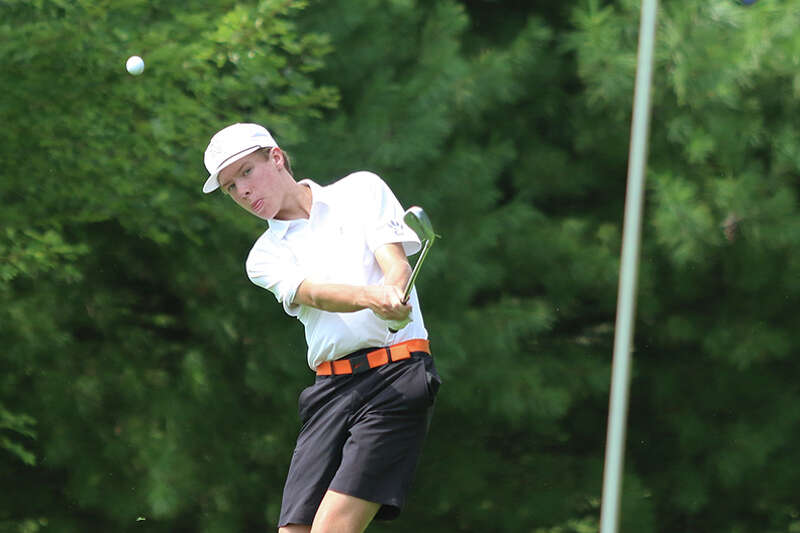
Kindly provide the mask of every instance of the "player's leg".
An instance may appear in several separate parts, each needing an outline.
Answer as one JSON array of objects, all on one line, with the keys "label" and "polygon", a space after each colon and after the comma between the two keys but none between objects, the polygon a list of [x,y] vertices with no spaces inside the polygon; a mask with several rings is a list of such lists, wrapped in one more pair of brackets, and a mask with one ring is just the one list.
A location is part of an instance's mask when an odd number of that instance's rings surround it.
[{"label": "player's leg", "polygon": [[278,526],[298,529],[287,529],[286,533],[308,533],[318,509],[341,462],[341,451],[348,434],[347,425],[350,400],[348,394],[338,393],[337,386],[338,381],[327,379],[317,379],[314,385],[305,389],[301,394],[299,401],[299,413],[302,424],[285,483]]},{"label": "player's leg", "polygon": [[370,523],[380,507],[380,504],[330,490],[328,490],[325,495],[315,516],[311,530],[312,533],[362,533]]},{"label": "player's leg", "polygon": [[[392,520],[399,515],[413,479],[427,431],[435,395],[435,385],[429,385],[428,378],[435,382],[439,378],[429,355],[416,355],[412,358],[373,369],[355,377],[359,383],[354,397],[362,400],[353,403],[352,423],[349,427],[349,436],[343,446],[340,465],[323,499],[323,503],[337,504],[344,494],[351,498],[347,503],[362,502],[361,505],[331,507],[339,514],[351,517],[352,527],[341,531],[357,533],[362,532],[356,526],[366,527],[373,518],[377,520]],[[316,523],[322,516],[318,509],[311,532],[317,533]],[[370,502],[376,502],[381,505],[366,505]]]},{"label": "player's leg", "polygon": [[291,524],[279,528],[279,533],[310,533],[311,529],[311,526],[305,525],[299,525]]}]

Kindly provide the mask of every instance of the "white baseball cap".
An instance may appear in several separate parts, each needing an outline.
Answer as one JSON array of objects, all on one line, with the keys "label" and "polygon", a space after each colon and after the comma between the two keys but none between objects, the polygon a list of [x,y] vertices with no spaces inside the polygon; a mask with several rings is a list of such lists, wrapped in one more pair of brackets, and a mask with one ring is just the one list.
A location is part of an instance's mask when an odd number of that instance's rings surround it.
[{"label": "white baseball cap", "polygon": [[248,123],[236,123],[221,130],[212,137],[205,152],[204,159],[205,166],[210,174],[203,187],[203,193],[209,193],[219,188],[218,176],[221,171],[229,165],[261,148],[278,146],[270,133],[260,125]]}]

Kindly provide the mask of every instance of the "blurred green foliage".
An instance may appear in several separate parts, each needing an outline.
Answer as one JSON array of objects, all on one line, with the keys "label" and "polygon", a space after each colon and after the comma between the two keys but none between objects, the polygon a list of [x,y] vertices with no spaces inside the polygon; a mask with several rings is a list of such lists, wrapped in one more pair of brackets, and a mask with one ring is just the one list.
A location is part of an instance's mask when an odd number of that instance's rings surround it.
[{"label": "blurred green foliage", "polygon": [[[179,2],[39,0],[0,3],[0,158],[0,495],[0,532],[185,531],[219,533],[273,529],[297,429],[296,396],[310,381],[301,326],[243,275],[243,258],[264,227],[219,195],[203,196],[202,152],[211,134],[231,121],[266,124],[292,156],[295,173],[326,184],[358,168],[381,173],[404,205],[423,204],[443,238],[417,282],[438,365],[445,381],[413,495],[399,523],[373,525],[369,531],[485,531],[579,533],[597,530],[639,8],[633,0],[538,3],[467,0]],[[732,0],[664,2],[659,13],[648,182],[622,518],[622,531],[797,531],[800,525],[797,497],[800,390],[792,356],[799,350],[796,311],[800,297],[798,178],[800,174],[800,4],[763,1],[748,7]],[[124,71],[125,59],[135,53],[146,59],[145,74],[134,78]]]}]

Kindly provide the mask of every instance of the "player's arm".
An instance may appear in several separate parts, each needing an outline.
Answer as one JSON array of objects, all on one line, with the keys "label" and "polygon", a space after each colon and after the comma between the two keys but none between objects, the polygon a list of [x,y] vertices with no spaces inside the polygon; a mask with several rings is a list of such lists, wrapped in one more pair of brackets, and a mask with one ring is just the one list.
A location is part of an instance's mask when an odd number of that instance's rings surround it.
[{"label": "player's arm", "polygon": [[404,319],[410,313],[410,306],[402,303],[403,290],[411,272],[410,267],[400,244],[384,244],[375,251],[376,260],[384,274],[385,281],[384,285],[357,286],[344,284],[322,283],[307,279],[302,282],[295,293],[293,303],[304,305],[331,312],[353,312],[365,309],[370,309],[383,318],[398,320]]},{"label": "player's arm", "polygon": [[[375,252],[376,259],[384,274],[384,285],[392,287],[401,301],[405,295],[405,288],[412,274],[412,270],[407,260],[403,246],[397,243],[381,245]],[[386,321],[387,326],[391,332],[395,333],[405,327],[412,319],[410,315],[411,306],[406,303],[405,306],[406,310],[404,314],[401,318],[389,317],[383,317]]]},{"label": "player's arm", "polygon": [[396,286],[402,294],[411,275],[412,271],[406,256],[402,245],[398,243],[389,243],[381,246],[376,249],[375,254],[376,259],[384,275],[384,286]]}]

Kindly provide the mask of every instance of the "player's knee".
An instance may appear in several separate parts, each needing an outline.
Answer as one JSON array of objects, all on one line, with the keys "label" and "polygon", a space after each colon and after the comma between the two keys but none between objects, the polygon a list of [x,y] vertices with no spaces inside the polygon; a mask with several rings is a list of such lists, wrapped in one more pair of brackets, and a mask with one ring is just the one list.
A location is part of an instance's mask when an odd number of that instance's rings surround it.
[{"label": "player's knee", "polygon": [[370,522],[376,513],[380,505],[376,503],[331,491],[328,491],[315,516],[312,533],[344,532],[361,533]]}]

